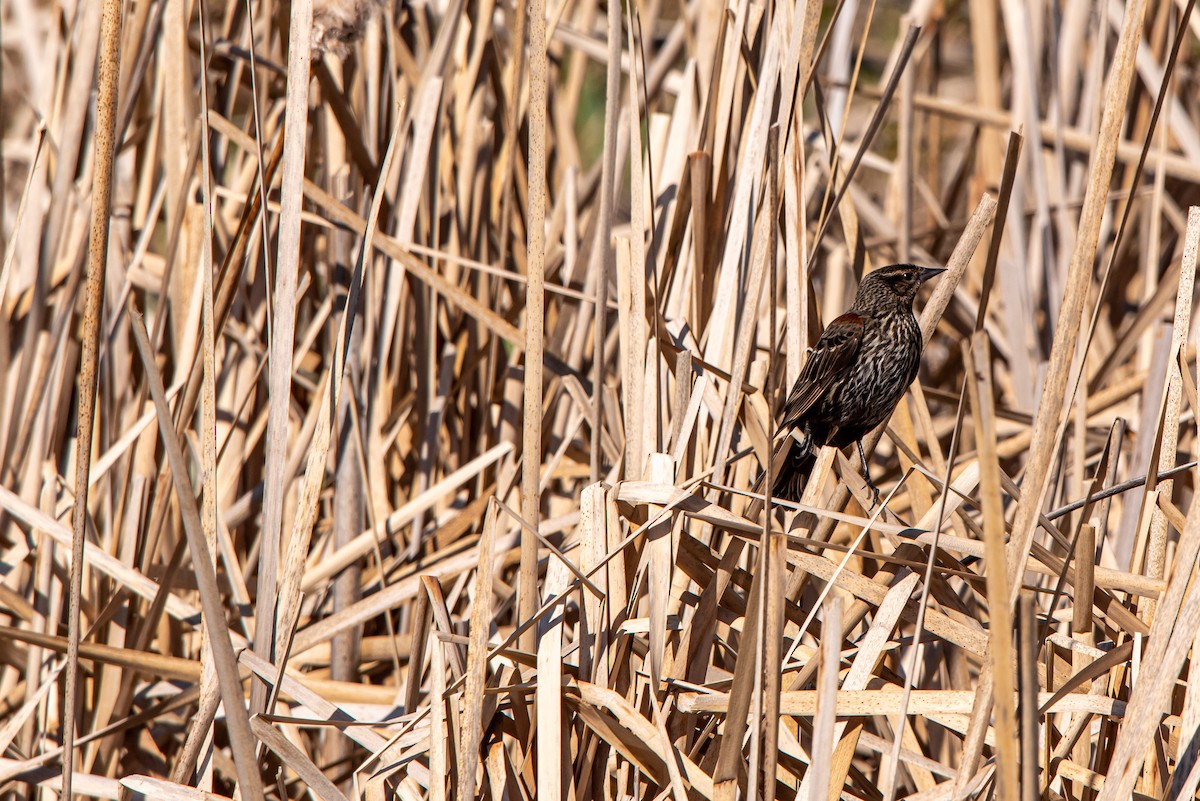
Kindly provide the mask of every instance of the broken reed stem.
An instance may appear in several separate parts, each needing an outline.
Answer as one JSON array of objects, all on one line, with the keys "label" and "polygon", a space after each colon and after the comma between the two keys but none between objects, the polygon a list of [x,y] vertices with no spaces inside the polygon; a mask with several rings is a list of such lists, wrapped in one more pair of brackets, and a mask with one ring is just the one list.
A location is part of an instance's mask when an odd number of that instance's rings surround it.
[{"label": "broken reed stem", "polygon": [[996,437],[992,385],[988,367],[991,363],[987,338],[977,333],[972,339],[969,352],[964,345],[964,360],[968,367],[966,380],[970,395],[978,454],[985,549],[991,661],[987,668],[992,674],[995,691],[995,725],[997,737],[997,797],[1003,801],[1016,801],[1020,796],[1019,773],[1020,755],[1013,745],[1018,732],[1014,702],[1015,678],[1013,667],[1016,663],[1013,643],[1014,619],[1008,600],[1010,593],[1007,578],[1010,559],[1006,551],[1006,534]]}]

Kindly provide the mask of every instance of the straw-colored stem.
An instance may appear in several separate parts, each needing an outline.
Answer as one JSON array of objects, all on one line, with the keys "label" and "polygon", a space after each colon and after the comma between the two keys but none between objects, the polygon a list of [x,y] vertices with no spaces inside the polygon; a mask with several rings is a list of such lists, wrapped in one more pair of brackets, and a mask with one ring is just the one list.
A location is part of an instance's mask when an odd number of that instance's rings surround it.
[{"label": "straw-colored stem", "polygon": [[64,752],[62,790],[67,799],[72,797],[77,716],[79,701],[79,654],[83,576],[85,568],[83,555],[89,515],[89,476],[91,463],[98,377],[100,328],[103,310],[112,197],[113,161],[120,61],[121,0],[106,0],[102,5],[97,80],[96,130],[94,140],[94,165],[82,342],[78,387],[74,498],[72,517],[72,554],[69,587],[68,632],[69,643],[65,684],[62,739]]}]

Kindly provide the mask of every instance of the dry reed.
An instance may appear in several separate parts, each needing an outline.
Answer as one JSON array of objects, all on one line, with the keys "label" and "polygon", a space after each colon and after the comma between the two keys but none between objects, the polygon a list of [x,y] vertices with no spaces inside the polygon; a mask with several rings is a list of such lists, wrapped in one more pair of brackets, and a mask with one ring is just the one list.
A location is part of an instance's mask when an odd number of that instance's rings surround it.
[{"label": "dry reed", "polygon": [[[1196,339],[1191,329],[1200,234],[1200,117],[1194,1],[880,3],[870,0],[757,4],[330,0],[145,0],[60,4],[11,0],[0,16],[0,798],[624,799],[1194,798],[1200,783],[1200,612]],[[750,497],[806,346],[848,303],[863,272],[898,259],[950,267],[917,306],[927,346],[921,376],[889,423],[866,440],[882,508],[845,455],[824,452],[801,505]]]}]

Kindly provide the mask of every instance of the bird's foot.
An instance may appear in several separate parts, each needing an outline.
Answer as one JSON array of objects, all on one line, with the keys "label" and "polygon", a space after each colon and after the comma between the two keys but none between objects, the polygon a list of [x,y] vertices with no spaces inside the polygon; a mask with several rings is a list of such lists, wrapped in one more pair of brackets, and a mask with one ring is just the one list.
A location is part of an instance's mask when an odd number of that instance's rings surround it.
[{"label": "bird's foot", "polygon": [[871,511],[880,504],[880,492],[873,482],[867,465],[867,461],[861,440],[856,442],[860,458],[861,470],[861,475],[871,493],[872,501],[870,506],[867,511]]},{"label": "bird's foot", "polygon": [[879,490],[868,477],[866,483],[871,495],[871,503],[867,511],[869,512],[874,510],[881,502],[881,494]]}]

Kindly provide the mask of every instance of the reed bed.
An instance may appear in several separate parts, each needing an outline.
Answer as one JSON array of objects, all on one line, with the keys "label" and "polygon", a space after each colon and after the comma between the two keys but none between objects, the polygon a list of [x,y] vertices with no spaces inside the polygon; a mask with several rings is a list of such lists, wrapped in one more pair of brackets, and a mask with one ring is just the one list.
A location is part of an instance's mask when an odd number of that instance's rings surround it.
[{"label": "reed bed", "polygon": [[[1066,799],[1193,798],[1200,783],[1200,620],[1196,346],[1191,319],[1200,236],[1200,54],[1193,0],[719,3],[324,0],[3,0],[0,12],[0,798],[331,799]],[[845,309],[865,271],[898,260],[950,268],[916,304],[927,345],[919,380],[867,445],[879,506],[847,455],[826,450],[800,505],[753,497],[784,399],[823,323]]]}]

